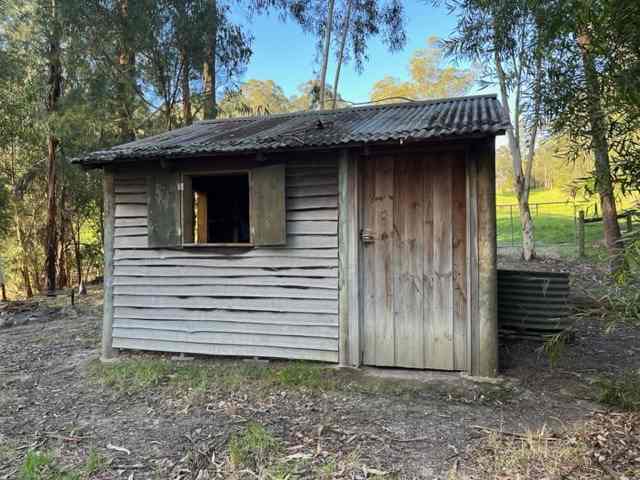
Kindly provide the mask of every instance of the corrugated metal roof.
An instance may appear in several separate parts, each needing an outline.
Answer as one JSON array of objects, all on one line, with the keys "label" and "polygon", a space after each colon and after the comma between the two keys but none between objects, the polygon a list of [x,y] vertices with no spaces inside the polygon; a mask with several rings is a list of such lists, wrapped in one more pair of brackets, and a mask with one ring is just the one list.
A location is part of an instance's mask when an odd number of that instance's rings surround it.
[{"label": "corrugated metal roof", "polygon": [[367,144],[386,143],[393,141],[412,141],[463,136],[490,136],[503,133],[511,125],[495,95],[484,95],[446,99],[348,108],[344,109],[303,112],[257,117],[250,117],[199,122],[191,126],[173,130],[77,158],[73,161],[86,165],[94,165],[138,159],[165,159],[218,153],[259,152]]}]

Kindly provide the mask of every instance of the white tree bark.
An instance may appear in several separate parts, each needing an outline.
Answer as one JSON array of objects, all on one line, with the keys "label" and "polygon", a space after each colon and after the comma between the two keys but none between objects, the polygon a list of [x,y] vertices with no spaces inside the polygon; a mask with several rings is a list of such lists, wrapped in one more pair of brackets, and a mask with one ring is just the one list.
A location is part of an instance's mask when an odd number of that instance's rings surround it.
[{"label": "white tree bark", "polygon": [[320,109],[324,109],[325,105],[325,101],[326,79],[332,32],[333,24],[334,4],[334,0],[329,0],[326,23],[323,48],[322,62],[320,78],[320,90],[319,94],[320,96],[319,103]]},{"label": "white tree bark", "polygon": [[344,52],[350,26],[353,0],[347,0],[347,10],[342,32],[342,38],[341,36],[339,51],[333,87],[332,109],[336,109],[338,93],[338,87],[342,63],[344,59]]},{"label": "white tree bark", "polygon": [[[513,127],[509,128],[507,132],[510,153],[512,158],[514,173],[514,187],[518,202],[522,236],[522,256],[525,261],[530,261],[536,257],[534,225],[529,204],[530,185],[535,148],[538,121],[536,117],[530,136],[527,159],[526,172],[524,171],[521,144],[521,136],[516,134]],[[494,57],[503,108],[506,116],[513,121],[514,125],[519,126],[521,119],[521,110],[519,106],[519,97],[516,101],[517,105],[515,114],[513,119],[508,105],[509,98],[506,77],[497,48]],[[522,76],[522,69],[518,69],[518,77]],[[515,83],[520,84],[522,78],[517,78]],[[539,105],[539,95],[537,101]]]}]

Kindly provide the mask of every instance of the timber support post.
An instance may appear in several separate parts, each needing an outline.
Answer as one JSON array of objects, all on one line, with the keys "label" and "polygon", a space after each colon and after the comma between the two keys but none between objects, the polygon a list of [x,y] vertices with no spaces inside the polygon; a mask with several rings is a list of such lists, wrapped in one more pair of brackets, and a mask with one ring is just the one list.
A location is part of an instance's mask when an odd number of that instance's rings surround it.
[{"label": "timber support post", "polygon": [[113,301],[113,260],[115,220],[115,198],[114,177],[113,173],[105,168],[103,178],[104,224],[104,294],[102,335],[101,360],[107,361],[113,358],[114,354],[112,343]]},{"label": "timber support post", "polygon": [[477,242],[478,264],[478,307],[476,324],[472,330],[472,353],[471,376],[496,377],[498,368],[498,333],[497,310],[497,256],[495,178],[495,144],[493,139],[477,144],[474,153],[477,163]]},{"label": "timber support post", "polygon": [[580,210],[578,216],[577,231],[578,253],[579,258],[585,258],[585,214],[584,210]]},{"label": "timber support post", "polygon": [[339,159],[339,262],[339,365],[357,367],[361,364],[360,331],[360,312],[359,303],[360,295],[358,281],[359,273],[359,223],[357,157],[345,149],[341,151]]}]

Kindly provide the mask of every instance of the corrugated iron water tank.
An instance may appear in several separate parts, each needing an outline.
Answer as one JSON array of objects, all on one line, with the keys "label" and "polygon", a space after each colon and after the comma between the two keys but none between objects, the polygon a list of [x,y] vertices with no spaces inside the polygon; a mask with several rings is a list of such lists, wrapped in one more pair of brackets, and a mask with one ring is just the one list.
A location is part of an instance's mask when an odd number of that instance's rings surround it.
[{"label": "corrugated iron water tank", "polygon": [[561,272],[544,272],[505,270],[498,270],[498,316],[499,332],[502,337],[541,340],[548,336],[559,333],[571,326],[570,316],[571,312],[569,274]]}]

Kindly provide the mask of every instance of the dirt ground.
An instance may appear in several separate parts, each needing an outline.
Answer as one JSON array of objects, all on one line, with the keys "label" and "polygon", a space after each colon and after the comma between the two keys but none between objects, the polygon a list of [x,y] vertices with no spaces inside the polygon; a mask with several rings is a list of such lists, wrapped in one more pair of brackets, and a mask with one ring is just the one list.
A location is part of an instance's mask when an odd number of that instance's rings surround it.
[{"label": "dirt ground", "polygon": [[[260,381],[253,371],[262,367],[231,359],[198,358],[190,362],[172,362],[168,356],[130,352],[120,355],[120,362],[160,362],[189,365],[191,374],[199,369],[248,372],[245,380],[222,384],[211,382],[199,387],[173,381],[171,370],[162,380],[134,390],[121,389],[100,380],[104,368],[97,363],[101,308],[99,290],[94,289],[75,306],[62,306],[69,298],[41,301],[49,315],[32,315],[32,321],[7,322],[5,318],[26,313],[4,313],[5,327],[0,329],[0,479],[20,478],[28,451],[46,452],[61,472],[77,472],[77,477],[54,476],[45,478],[145,479],[150,478],[257,478],[262,476],[249,468],[231,473],[225,469],[230,440],[254,424],[260,425],[281,444],[281,461],[289,464],[287,472],[265,474],[261,478],[445,478],[456,470],[463,471],[469,453],[490,431],[523,432],[545,426],[545,432],[565,432],[604,408],[595,402],[594,382],[603,374],[618,374],[629,368],[640,368],[639,331],[622,327],[605,336],[597,320],[580,320],[573,341],[567,345],[554,368],[538,343],[522,342],[501,345],[501,380],[497,383],[479,382],[456,375],[428,375],[405,381],[381,378],[368,372],[322,368],[332,383],[316,385]],[[604,273],[586,266],[558,264],[546,268],[568,268],[577,272],[575,290],[592,288],[584,282],[602,282]],[[270,362],[264,369],[286,368],[287,362]],[[90,457],[100,465],[88,470],[84,467]]]}]

